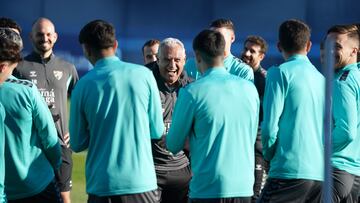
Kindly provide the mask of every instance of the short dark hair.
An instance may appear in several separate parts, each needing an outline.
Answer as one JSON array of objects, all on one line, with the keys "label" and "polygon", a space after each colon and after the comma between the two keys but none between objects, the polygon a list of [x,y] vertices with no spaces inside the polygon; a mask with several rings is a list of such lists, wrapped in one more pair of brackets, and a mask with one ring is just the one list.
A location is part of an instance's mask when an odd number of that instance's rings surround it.
[{"label": "short dark hair", "polygon": [[310,40],[310,29],[308,25],[303,22],[299,20],[294,19],[290,19],[282,23],[279,28],[279,42],[282,48],[285,52],[292,53],[300,51],[305,48],[307,44]]},{"label": "short dark hair", "polygon": [[21,34],[22,30],[20,26],[17,22],[12,19],[4,17],[1,17],[0,20],[0,27],[5,28],[10,28],[18,30],[19,34],[20,32]]},{"label": "short dark hair", "polygon": [[157,39],[151,39],[147,41],[146,41],[142,47],[142,53],[144,53],[144,49],[146,46],[151,47],[157,44],[160,44],[160,41]]},{"label": "short dark hair", "polygon": [[79,36],[79,43],[81,44],[85,44],[95,49],[106,49],[112,47],[116,41],[115,29],[112,24],[109,23],[103,20],[94,20],[85,25],[81,30]]},{"label": "short dark hair", "polygon": [[193,47],[194,51],[198,51],[201,55],[204,60],[207,64],[211,64],[214,62],[214,58],[218,57],[222,57],[224,56],[225,44],[225,40],[222,34],[219,32],[211,30],[203,30],[197,35],[193,41]]},{"label": "short dark hair", "polygon": [[356,47],[359,47],[359,30],[357,25],[353,24],[348,24],[350,25],[335,25],[330,28],[327,32],[327,34],[334,33],[343,34],[347,34],[348,37],[353,39],[358,42],[358,46]]},{"label": "short dark hair", "polygon": [[251,36],[248,36],[244,42],[244,45],[248,42],[255,44],[259,46],[260,46],[260,52],[265,53],[267,52],[268,48],[267,42],[261,37],[259,36],[249,35]]},{"label": "short dark hair", "polygon": [[9,28],[0,28],[0,60],[1,62],[8,61],[15,63],[21,61],[21,54],[20,54],[23,47],[22,40],[19,34]]},{"label": "short dark hair", "polygon": [[229,19],[218,19],[214,21],[210,24],[210,28],[226,28],[235,32],[235,30],[233,22]]}]

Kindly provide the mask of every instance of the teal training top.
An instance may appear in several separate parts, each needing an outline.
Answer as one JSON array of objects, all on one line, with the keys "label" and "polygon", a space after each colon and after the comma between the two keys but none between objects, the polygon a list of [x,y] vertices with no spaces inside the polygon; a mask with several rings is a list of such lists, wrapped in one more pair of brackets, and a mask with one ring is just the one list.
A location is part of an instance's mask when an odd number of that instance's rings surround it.
[{"label": "teal training top", "polygon": [[[226,70],[231,74],[238,76],[242,78],[253,82],[254,80],[254,73],[251,67],[247,65],[247,64],[240,59],[231,54],[225,58],[224,61],[224,65]],[[185,71],[186,71],[188,75],[196,80],[200,78],[202,73],[198,72],[198,71],[195,60],[196,59],[192,58],[188,60],[187,61],[185,65]]]},{"label": "teal training top", "polygon": [[270,166],[269,177],[273,178],[288,179],[298,179],[323,180],[324,160],[323,126],[324,114],[325,82],[324,78],[321,74],[311,63],[305,55],[293,55],[287,59],[284,63],[279,66],[270,68],[267,75],[263,107],[264,111],[264,118],[262,124],[262,134],[263,154],[266,160],[270,160]]},{"label": "teal training top", "polygon": [[88,149],[86,164],[86,187],[87,193],[99,196],[105,196],[140,193],[150,191],[157,188],[156,178],[151,148],[151,138],[159,139],[164,130],[161,104],[158,89],[152,72],[143,66],[123,62],[115,56],[98,60],[93,69],[80,79],[73,91],[71,99],[70,124],[71,147],[76,153]]},{"label": "teal training top", "polygon": [[8,200],[13,200],[33,196],[43,191],[54,178],[54,169],[57,169],[61,163],[61,150],[55,126],[50,112],[43,98],[35,85],[28,81],[18,79],[12,76],[0,86],[0,101],[3,105],[6,113],[5,124],[5,174],[5,192]]},{"label": "teal training top", "polygon": [[190,138],[191,165],[193,176],[190,185],[190,198],[217,198],[240,197],[249,197],[253,195],[254,172],[254,146],[256,138],[258,122],[259,103],[259,99],[257,91],[254,85],[250,82],[230,74],[222,67],[208,69],[200,79],[180,90],[179,96],[174,110],[172,126],[167,137],[167,147],[171,152],[176,153],[182,149],[187,138]]},{"label": "teal training top", "polygon": [[333,144],[332,165],[336,168],[343,170],[355,175],[360,176],[360,103],[360,72],[356,64],[349,64],[335,73],[333,87],[333,122],[334,126],[332,135],[333,137]]},{"label": "teal training top", "polygon": [[5,159],[4,155],[5,145],[5,136],[4,127],[5,115],[5,111],[3,106],[0,102],[0,203],[5,203],[6,200],[4,191],[4,187],[5,169]]}]

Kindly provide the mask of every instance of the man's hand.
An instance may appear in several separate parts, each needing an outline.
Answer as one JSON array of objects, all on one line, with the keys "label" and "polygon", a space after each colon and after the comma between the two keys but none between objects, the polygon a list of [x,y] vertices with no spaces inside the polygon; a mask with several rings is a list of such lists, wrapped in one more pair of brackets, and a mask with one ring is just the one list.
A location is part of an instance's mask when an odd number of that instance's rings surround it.
[{"label": "man's hand", "polygon": [[67,148],[71,147],[70,146],[70,138],[69,133],[66,133],[64,136],[64,141],[66,145]]}]

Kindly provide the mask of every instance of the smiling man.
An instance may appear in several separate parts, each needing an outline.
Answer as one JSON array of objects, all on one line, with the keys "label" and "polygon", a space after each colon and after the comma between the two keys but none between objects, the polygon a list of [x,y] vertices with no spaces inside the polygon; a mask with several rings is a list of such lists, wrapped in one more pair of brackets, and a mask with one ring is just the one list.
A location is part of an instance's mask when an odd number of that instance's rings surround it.
[{"label": "smiling man", "polygon": [[263,177],[266,172],[267,166],[267,162],[263,158],[262,153],[261,134],[261,130],[260,125],[262,121],[263,115],[262,101],[263,101],[267,71],[261,66],[261,61],[264,59],[268,46],[266,42],[263,38],[259,36],[255,36],[251,35],[246,38],[241,56],[241,60],[242,60],[252,68],[254,72],[254,83],[259,95],[260,101],[259,124],[255,146],[255,172],[254,195],[252,198],[252,202],[255,202],[260,195],[261,189],[264,184]]},{"label": "smiling man", "polygon": [[70,192],[72,185],[71,179],[72,165],[72,160],[71,156],[72,152],[68,146],[69,144],[68,122],[67,115],[67,99],[79,78],[74,65],[67,62],[59,58],[53,54],[53,48],[57,40],[58,36],[55,30],[54,24],[47,18],[38,18],[32,26],[30,37],[33,47],[33,51],[30,55],[26,56],[24,61],[20,63],[14,72],[14,76],[18,78],[30,80],[37,86],[41,94],[45,100],[52,114],[55,124],[62,149],[62,164],[59,170],[57,171],[56,176],[64,203],[70,203]]},{"label": "smiling man", "polygon": [[161,202],[182,203],[186,203],[188,198],[187,198],[189,182],[191,178],[191,173],[188,159],[183,151],[176,154],[172,154],[166,149],[164,141],[171,124],[174,106],[180,89],[192,81],[183,70],[186,58],[184,45],[180,40],[173,38],[165,38],[160,44],[158,55],[158,61],[147,65],[152,70],[158,86],[163,110],[163,118],[166,129],[161,139],[152,141],[152,149],[157,177],[157,181],[161,195]]},{"label": "smiling man", "polygon": [[334,126],[332,132],[332,155],[331,159],[333,168],[333,193],[332,202],[356,202],[359,195],[360,175],[360,151],[359,147],[360,141],[360,109],[360,72],[357,66],[357,56],[359,48],[359,43],[358,28],[354,25],[335,25],[328,30],[326,40],[330,40],[334,42],[335,71],[333,85],[333,97],[332,110]]}]

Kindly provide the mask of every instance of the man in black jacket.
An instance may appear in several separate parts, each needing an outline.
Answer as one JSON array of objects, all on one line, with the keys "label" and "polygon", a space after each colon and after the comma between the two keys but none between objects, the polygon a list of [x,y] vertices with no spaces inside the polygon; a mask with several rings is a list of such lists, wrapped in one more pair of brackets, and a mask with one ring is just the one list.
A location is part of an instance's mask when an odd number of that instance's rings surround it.
[{"label": "man in black jacket", "polygon": [[71,177],[72,169],[72,152],[69,146],[69,139],[67,111],[67,100],[78,79],[78,75],[74,65],[63,60],[53,54],[53,48],[57,40],[58,35],[55,31],[55,26],[48,18],[38,18],[32,26],[30,37],[33,47],[33,52],[25,57],[24,61],[20,62],[15,70],[13,75],[18,78],[32,81],[37,87],[51,111],[57,131],[62,150],[62,163],[60,169],[56,173],[56,177],[64,203],[70,203],[70,192],[72,185]]},{"label": "man in black jacket", "polygon": [[255,172],[254,195],[252,198],[252,202],[256,202],[257,199],[260,195],[261,190],[265,183],[265,179],[264,174],[266,174],[267,168],[267,162],[263,158],[262,152],[261,135],[261,131],[260,126],[263,116],[263,112],[262,103],[264,95],[266,76],[267,71],[261,66],[261,61],[264,59],[268,46],[266,42],[262,37],[258,36],[248,36],[244,42],[244,46],[243,50],[241,54],[241,59],[246,63],[253,69],[254,73],[254,83],[258,92],[260,100],[259,125],[255,147]]},{"label": "man in black jacket", "polygon": [[163,116],[165,127],[165,132],[161,139],[152,142],[152,149],[158,184],[162,203],[186,203],[187,199],[189,182],[191,178],[191,172],[189,166],[189,161],[183,150],[177,154],[173,154],[166,149],[165,144],[165,139],[171,124],[172,116],[179,89],[192,81],[183,70],[186,58],[184,45],[180,40],[172,38],[167,38],[160,43],[158,55],[158,61],[145,65],[152,70],[158,86],[163,110]]}]

